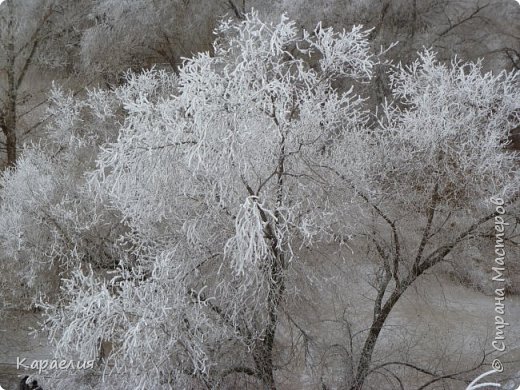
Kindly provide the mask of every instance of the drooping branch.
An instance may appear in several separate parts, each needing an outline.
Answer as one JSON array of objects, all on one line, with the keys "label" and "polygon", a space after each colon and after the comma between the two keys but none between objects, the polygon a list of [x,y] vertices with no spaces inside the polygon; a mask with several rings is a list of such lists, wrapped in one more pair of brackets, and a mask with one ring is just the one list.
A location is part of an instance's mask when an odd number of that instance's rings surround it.
[{"label": "drooping branch", "polygon": [[456,377],[473,372],[483,366],[483,365],[488,354],[485,351],[480,362],[474,366],[468,369],[448,374],[438,374],[430,370],[426,369],[414,364],[407,362],[392,361],[383,363],[372,368],[369,372],[367,376],[383,368],[390,366],[403,366],[414,370],[426,375],[433,377],[433,378],[424,384],[420,386],[417,390],[423,390],[435,383],[445,379],[449,379],[459,381],[465,381]]}]

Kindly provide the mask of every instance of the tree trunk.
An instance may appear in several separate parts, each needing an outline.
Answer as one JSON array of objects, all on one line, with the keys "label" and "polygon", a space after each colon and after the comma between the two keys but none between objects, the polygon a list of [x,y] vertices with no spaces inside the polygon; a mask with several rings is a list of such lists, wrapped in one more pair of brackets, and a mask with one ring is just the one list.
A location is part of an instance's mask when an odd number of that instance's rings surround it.
[{"label": "tree trunk", "polygon": [[276,390],[276,386],[274,378],[273,353],[274,343],[278,321],[278,311],[285,289],[284,270],[283,268],[284,258],[283,254],[273,247],[274,251],[277,255],[273,262],[271,269],[272,285],[268,295],[269,309],[268,315],[269,321],[265,330],[265,337],[256,344],[253,356],[257,370],[266,390]]},{"label": "tree trunk", "polygon": [[9,131],[11,132],[5,133],[6,137],[7,159],[7,167],[11,167],[15,165],[17,156],[16,155],[16,135],[13,131]]},{"label": "tree trunk", "polygon": [[265,390],[276,390],[273,369],[273,358],[272,360],[274,341],[274,331],[276,327],[276,323],[273,331],[268,331],[268,333],[263,340],[258,343],[253,354],[254,359],[256,368],[259,375],[263,383]]},{"label": "tree trunk", "polygon": [[15,62],[16,56],[14,42],[14,17],[13,4],[12,0],[8,0],[7,3],[9,11],[8,32],[6,71],[7,75],[7,95],[3,111],[2,130],[5,136],[6,141],[7,161],[7,166],[10,167],[15,165],[17,156],[16,117],[17,87],[17,82],[15,74]]},{"label": "tree trunk", "polygon": [[5,136],[6,141],[7,161],[7,166],[11,167],[15,165],[17,157],[17,148],[16,125],[16,93],[12,98],[11,91],[9,91],[8,101],[5,110],[5,115],[2,122],[2,130]]},{"label": "tree trunk", "polygon": [[378,338],[385,322],[389,314],[405,290],[406,289],[396,289],[392,294],[370,327],[368,336],[366,340],[361,353],[354,383],[351,385],[350,390],[361,390],[368,375],[373,352]]}]

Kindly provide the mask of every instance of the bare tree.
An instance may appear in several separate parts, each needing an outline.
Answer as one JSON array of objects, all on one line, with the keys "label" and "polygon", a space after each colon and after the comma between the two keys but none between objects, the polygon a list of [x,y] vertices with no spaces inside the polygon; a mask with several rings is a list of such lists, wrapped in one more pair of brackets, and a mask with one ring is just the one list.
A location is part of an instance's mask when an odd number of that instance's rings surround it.
[{"label": "bare tree", "polygon": [[[450,67],[438,63],[432,53],[424,52],[420,59],[408,68],[398,67],[391,76],[394,103],[385,107],[378,128],[364,147],[379,162],[368,163],[367,170],[375,169],[372,184],[355,183],[356,193],[373,217],[373,224],[367,225],[364,234],[377,256],[380,266],[373,284],[374,290],[373,315],[357,358],[356,373],[350,390],[360,390],[372,369],[372,358],[377,341],[392,310],[403,295],[417,279],[451,256],[457,250],[478,238],[495,222],[503,219],[488,198],[495,196],[511,211],[510,219],[515,220],[519,196],[518,153],[505,150],[504,134],[519,120],[516,92],[512,88],[517,83],[515,75],[503,73],[494,77],[483,74],[481,65],[453,62]],[[344,180],[349,180],[347,175],[338,175]],[[472,210],[470,215],[462,210]]]},{"label": "bare tree", "polygon": [[0,114],[0,125],[5,138],[5,148],[7,155],[7,166],[13,166],[17,158],[17,119],[19,114],[18,109],[20,103],[25,97],[19,94],[22,85],[35,58],[38,48],[45,36],[45,27],[54,9],[48,4],[42,3],[38,9],[36,23],[32,24],[23,20],[30,15],[24,13],[20,1],[6,0],[3,6],[3,13],[0,18],[2,26],[0,33],[0,39],[3,50],[3,61],[2,72],[3,80]]}]

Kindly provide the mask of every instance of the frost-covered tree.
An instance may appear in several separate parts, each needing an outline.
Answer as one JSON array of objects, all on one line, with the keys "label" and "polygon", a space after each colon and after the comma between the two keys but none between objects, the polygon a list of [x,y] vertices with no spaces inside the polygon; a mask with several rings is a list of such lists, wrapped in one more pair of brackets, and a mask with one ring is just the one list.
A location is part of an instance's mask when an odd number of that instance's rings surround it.
[{"label": "frost-covered tree", "polygon": [[117,131],[115,127],[121,114],[117,99],[109,93],[100,91],[90,91],[84,99],[77,99],[56,87],[50,96],[51,106],[47,115],[53,118],[48,129],[46,140],[26,147],[18,160],[16,169],[6,169],[0,180],[0,216],[1,300],[4,307],[30,308],[43,299],[56,301],[60,290],[60,279],[66,275],[68,270],[79,264],[88,264],[97,269],[113,268],[117,262],[111,244],[118,239],[117,219],[93,195],[86,186],[84,172],[95,167],[95,160],[100,146],[113,139]]},{"label": "frost-covered tree", "polygon": [[[378,263],[371,284],[373,288],[373,317],[359,334],[353,329],[355,347],[352,351],[354,374],[350,389],[361,390],[368,375],[386,368],[386,364],[374,365],[372,359],[378,338],[393,308],[407,290],[417,279],[440,263],[448,260],[460,263],[454,256],[464,256],[464,249],[479,245],[492,228],[496,217],[514,226],[517,215],[520,184],[519,153],[506,150],[508,132],[517,126],[520,119],[520,94],[517,74],[503,72],[497,75],[482,72],[481,63],[465,63],[455,60],[448,65],[438,62],[433,52],[423,51],[414,63],[395,67],[390,74],[392,101],[383,106],[376,125],[371,132],[362,133],[359,139],[345,138],[343,143],[335,142],[333,147],[342,148],[345,157],[337,171],[338,179],[351,184],[361,203],[366,205],[357,223]],[[491,200],[492,196],[503,201],[508,211],[507,217],[500,216]],[[358,175],[352,175],[352,168],[363,163],[363,168]]]},{"label": "frost-covered tree", "polygon": [[138,388],[178,387],[202,385],[217,387],[246,376],[268,388],[275,388],[275,337],[288,280],[300,260],[302,248],[347,232],[346,213],[349,192],[337,185],[329,167],[343,159],[343,151],[332,144],[367,123],[361,100],[351,90],[339,93],[332,85],[339,80],[361,81],[369,78],[376,59],[370,54],[367,34],[358,27],[349,32],[338,32],[319,26],[313,34],[298,31],[284,16],[277,24],[264,24],[254,12],[238,25],[227,20],[220,25],[213,55],[202,53],[184,63],[179,72],[174,95],[163,87],[171,81],[162,73],[149,73],[128,79],[128,84],[117,91],[127,114],[117,142],[105,146],[98,159],[98,169],[90,175],[90,186],[121,215],[129,230],[119,243],[129,251],[110,278],[79,266],[65,282],[66,298],[51,316],[62,352],[77,351],[83,359],[93,355],[101,340],[111,341],[113,350],[107,364],[115,370],[124,370],[127,382]]}]

